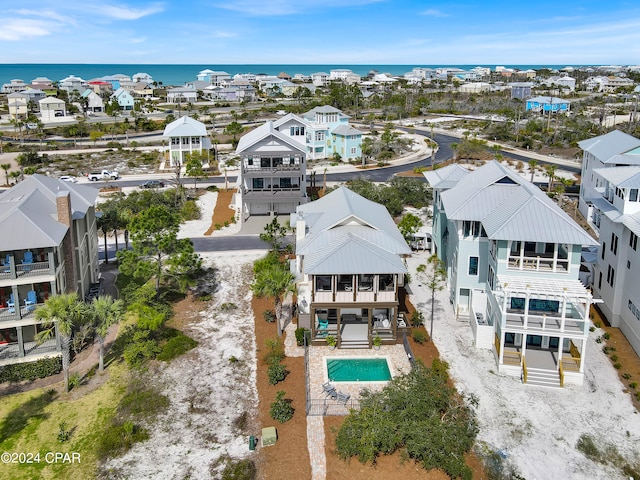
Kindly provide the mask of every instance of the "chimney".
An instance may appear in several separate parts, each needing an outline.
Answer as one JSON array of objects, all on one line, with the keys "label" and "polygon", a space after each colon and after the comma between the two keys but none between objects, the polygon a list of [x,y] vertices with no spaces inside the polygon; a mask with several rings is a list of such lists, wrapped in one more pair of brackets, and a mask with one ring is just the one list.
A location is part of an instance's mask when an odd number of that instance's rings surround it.
[{"label": "chimney", "polygon": [[56,194],[56,202],[58,222],[67,226],[68,228],[62,243],[62,246],[65,269],[65,273],[66,293],[77,292],[77,283],[75,253],[76,248],[75,243],[75,236],[73,230],[71,204],[69,191],[61,190]]},{"label": "chimney", "polygon": [[299,211],[297,215],[296,228],[296,241],[297,241],[303,240],[306,235],[306,223],[304,219],[304,215],[302,211]]}]

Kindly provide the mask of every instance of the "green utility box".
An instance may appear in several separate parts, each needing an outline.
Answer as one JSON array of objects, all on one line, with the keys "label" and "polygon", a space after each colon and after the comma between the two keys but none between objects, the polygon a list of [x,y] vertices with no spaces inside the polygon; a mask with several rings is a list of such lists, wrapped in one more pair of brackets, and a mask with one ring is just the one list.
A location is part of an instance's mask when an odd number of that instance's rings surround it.
[{"label": "green utility box", "polygon": [[254,450],[255,450],[257,442],[255,436],[250,436],[249,439],[249,450],[253,451]]}]

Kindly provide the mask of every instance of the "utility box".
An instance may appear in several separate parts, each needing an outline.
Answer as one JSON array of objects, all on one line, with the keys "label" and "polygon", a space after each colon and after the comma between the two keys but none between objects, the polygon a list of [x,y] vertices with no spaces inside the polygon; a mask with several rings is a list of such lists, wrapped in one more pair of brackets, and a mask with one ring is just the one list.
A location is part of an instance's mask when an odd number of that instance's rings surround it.
[{"label": "utility box", "polygon": [[249,439],[249,449],[250,451],[254,451],[256,448],[257,441],[255,436],[250,436]]},{"label": "utility box", "polygon": [[263,448],[265,446],[275,445],[277,439],[277,435],[276,428],[272,426],[273,427],[266,427],[262,429],[262,435],[261,440]]}]

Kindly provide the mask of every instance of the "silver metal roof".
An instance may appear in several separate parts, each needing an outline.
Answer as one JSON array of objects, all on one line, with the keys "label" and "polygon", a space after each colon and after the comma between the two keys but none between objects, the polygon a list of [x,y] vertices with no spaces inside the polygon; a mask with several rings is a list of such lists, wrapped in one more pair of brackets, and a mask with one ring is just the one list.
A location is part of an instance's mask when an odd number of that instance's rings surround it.
[{"label": "silver metal roof", "polygon": [[269,121],[241,137],[236,150],[236,155],[244,151],[249,151],[253,149],[255,145],[269,138],[275,139],[275,146],[278,150],[282,150],[281,146],[286,146],[291,149],[296,150],[304,154],[306,149],[301,143],[275,129],[272,121]]},{"label": "silver metal roof", "polygon": [[593,169],[593,172],[599,175],[606,180],[616,186],[622,188],[640,188],[640,167],[630,166],[625,167],[603,168]]},{"label": "silver metal roof", "polygon": [[206,138],[207,133],[205,124],[187,116],[183,116],[167,125],[163,133],[163,137],[205,136]]},{"label": "silver metal roof", "polygon": [[[640,140],[632,136],[618,130],[614,130],[606,134],[578,142],[578,144],[583,150],[587,151],[603,162],[606,163],[615,156],[623,154],[640,146]],[[613,163],[626,163],[622,161]]]},{"label": "silver metal roof", "polygon": [[459,180],[470,173],[470,171],[458,164],[452,164],[445,167],[423,172],[423,174],[430,186],[437,189],[446,189],[451,188],[456,185]]},{"label": "silver metal roof", "polygon": [[497,240],[513,240],[590,245],[598,244],[584,230],[538,188],[496,161],[491,161],[460,180],[456,186],[442,193],[442,201],[448,219],[461,220],[481,221],[489,238]]},{"label": "silver metal roof", "polygon": [[26,179],[0,195],[0,223],[4,233],[0,237],[0,250],[14,250],[28,248],[45,248],[59,245],[67,231],[68,227],[57,220],[56,196],[61,192],[68,191],[70,195],[72,219],[82,218],[94,203],[98,195],[97,189],[71,183],[37,174]]},{"label": "silver metal roof", "polygon": [[351,126],[347,125],[339,125],[339,126],[334,129],[333,129],[331,133],[334,134],[343,136],[352,135],[361,135],[364,133],[359,130]]}]

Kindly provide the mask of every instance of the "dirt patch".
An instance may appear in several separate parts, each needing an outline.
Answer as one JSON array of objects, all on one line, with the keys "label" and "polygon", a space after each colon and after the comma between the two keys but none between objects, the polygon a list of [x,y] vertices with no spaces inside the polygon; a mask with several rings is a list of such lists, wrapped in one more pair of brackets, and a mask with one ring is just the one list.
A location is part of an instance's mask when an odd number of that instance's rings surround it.
[{"label": "dirt patch", "polygon": [[[257,351],[257,387],[259,398],[259,413],[258,417],[261,427],[276,426],[278,438],[276,445],[259,449],[258,462],[259,479],[311,479],[311,470],[307,444],[306,427],[304,357],[286,358],[282,361],[289,373],[285,381],[276,385],[269,385],[267,374],[268,365],[264,361],[264,357],[267,352],[266,340],[277,336],[276,324],[266,322],[263,318],[262,312],[268,309],[273,309],[273,299],[261,299],[253,297],[252,306],[255,318],[255,327]],[[279,390],[286,391],[285,399],[291,399],[295,412],[293,418],[288,422],[281,424],[271,419],[269,412],[270,406]]]},{"label": "dirt patch", "polygon": [[[640,391],[640,358],[619,328],[610,326],[605,316],[599,311],[597,307],[592,307],[591,312],[592,318],[595,325],[600,325],[603,331],[601,347],[608,347],[607,354],[613,365],[619,364],[621,366],[617,370],[621,383],[625,387],[636,410],[640,411],[640,400],[638,394]],[[609,338],[608,340],[604,338],[604,334],[608,334]]]},{"label": "dirt patch", "polygon": [[219,190],[216,203],[211,220],[211,225],[204,235],[209,236],[217,229],[216,225],[224,225],[224,222],[231,222],[235,216],[235,210],[229,207],[233,198],[234,190]]}]

